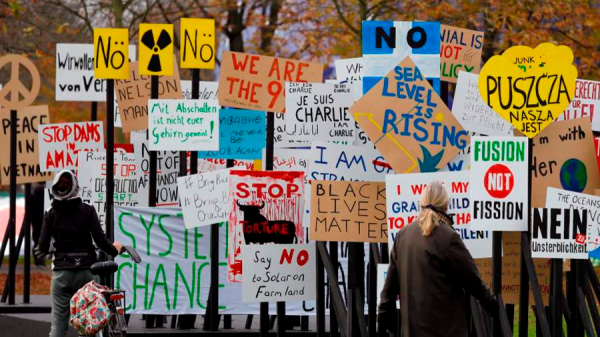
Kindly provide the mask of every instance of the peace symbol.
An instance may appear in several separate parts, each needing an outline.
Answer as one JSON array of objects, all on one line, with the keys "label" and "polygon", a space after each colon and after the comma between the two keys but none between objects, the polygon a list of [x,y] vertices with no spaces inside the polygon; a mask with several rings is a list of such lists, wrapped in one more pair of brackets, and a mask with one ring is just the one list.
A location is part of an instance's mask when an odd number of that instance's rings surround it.
[{"label": "peace symbol", "polygon": [[[21,108],[29,106],[35,99],[39,93],[40,85],[40,76],[38,71],[34,64],[30,60],[23,56],[14,54],[10,54],[0,58],[0,69],[9,63],[11,68],[9,81],[3,85],[2,90],[0,90],[0,105],[11,110],[17,110]],[[20,80],[19,75],[19,71],[21,65],[27,69],[31,75],[32,81],[31,90],[27,89]],[[20,96],[24,98],[20,101]]]}]

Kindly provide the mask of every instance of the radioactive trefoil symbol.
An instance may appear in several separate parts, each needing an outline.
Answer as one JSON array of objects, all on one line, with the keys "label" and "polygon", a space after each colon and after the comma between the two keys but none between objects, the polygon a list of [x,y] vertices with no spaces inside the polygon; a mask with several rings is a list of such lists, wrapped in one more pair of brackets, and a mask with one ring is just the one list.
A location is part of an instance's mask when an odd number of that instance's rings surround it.
[{"label": "radioactive trefoil symbol", "polygon": [[147,70],[153,72],[158,72],[162,71],[161,61],[158,52],[162,50],[171,44],[172,40],[170,36],[164,28],[160,33],[157,41],[155,41],[154,35],[152,30],[146,31],[142,37],[141,42],[142,40],[143,45],[150,49],[153,53],[147,66]]}]

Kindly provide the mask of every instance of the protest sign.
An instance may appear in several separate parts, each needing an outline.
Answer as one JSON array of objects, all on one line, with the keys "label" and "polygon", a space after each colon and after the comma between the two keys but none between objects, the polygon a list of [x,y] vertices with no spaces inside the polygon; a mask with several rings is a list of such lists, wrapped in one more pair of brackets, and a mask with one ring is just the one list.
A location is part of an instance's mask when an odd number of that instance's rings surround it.
[{"label": "protest sign", "polygon": [[262,159],[262,149],[266,147],[266,137],[265,133],[266,127],[266,117],[265,112],[249,110],[225,109],[220,109],[218,119],[219,128],[218,139],[218,149],[215,151],[199,151],[198,158],[242,159]]},{"label": "protest sign", "polygon": [[441,25],[441,80],[449,82],[456,83],[460,72],[469,73],[478,73],[481,67],[481,59],[484,37],[484,33],[477,31],[444,25]]},{"label": "protest sign", "polygon": [[[150,77],[139,74],[138,62],[131,62],[130,72],[128,79],[115,81],[115,94],[120,110],[120,114],[123,132],[128,132],[140,130],[144,130],[148,128],[148,101],[151,95],[151,88]],[[158,84],[158,93],[160,99],[182,99],[182,92],[179,75],[176,62],[173,62],[173,76],[160,76]]]},{"label": "protest sign", "polygon": [[[294,148],[286,149],[274,148],[273,167],[273,171],[300,171],[305,172],[307,171],[312,152],[310,148]],[[263,160],[263,170],[266,170],[266,162]],[[308,174],[305,174],[305,182],[308,182]]]},{"label": "protest sign", "polygon": [[600,188],[600,182],[598,178],[598,167],[595,153],[593,132],[588,117],[552,123],[537,136],[532,139],[533,146],[532,161],[532,194],[531,207],[545,207],[547,187],[553,187],[580,193],[593,194],[595,189]]},{"label": "protest sign", "polygon": [[457,154],[469,144],[469,137],[438,95],[433,90],[421,72],[408,56],[380,81],[354,105],[349,111],[396,173],[434,172],[441,168]]},{"label": "protest sign", "polygon": [[575,90],[575,81],[577,77],[577,68],[573,65],[574,55],[568,46],[557,46],[551,43],[542,43],[534,49],[526,46],[514,46],[508,49],[501,55],[494,56],[486,62],[480,73],[479,80],[479,89],[484,102],[526,136],[532,138],[539,133],[563,113],[571,101]]},{"label": "protest sign", "polygon": [[196,150],[219,150],[219,125],[218,114],[219,106],[217,100],[186,100],[180,99],[158,100],[150,99],[148,103],[149,118],[148,125],[150,136],[149,146],[151,151],[164,150],[192,151]]},{"label": "protest sign", "polygon": [[180,52],[181,68],[214,69],[215,57],[216,52],[215,43],[215,21],[212,19],[188,18],[181,18],[180,22],[181,28],[181,43]]},{"label": "protest sign", "polygon": [[387,209],[389,224],[388,234],[389,238],[389,247],[393,247],[394,240],[399,230],[415,221],[421,210],[420,199],[428,184],[435,181],[439,181],[446,186],[449,196],[448,212],[453,218],[455,223],[454,229],[460,236],[469,251],[474,258],[484,258],[492,256],[492,237],[491,232],[480,230],[473,230],[471,226],[471,215],[469,211],[470,199],[470,180],[468,172],[439,172],[435,173],[386,175]]},{"label": "protest sign", "polygon": [[322,82],[323,78],[324,65],[319,63],[298,61],[289,59],[225,51],[222,55],[220,80],[219,85],[219,103],[224,106],[246,109],[273,112],[285,112],[285,82]]},{"label": "protest sign", "polygon": [[[377,283],[377,294],[381,294],[383,290],[387,276],[388,271],[389,267],[389,264],[386,264],[380,263],[378,264],[377,265],[377,279],[376,277]],[[380,296],[377,296],[377,306],[379,306],[381,300]],[[399,308],[400,304],[398,299],[396,302],[396,308]]]},{"label": "protest sign", "polygon": [[440,74],[440,50],[441,42],[439,38],[441,30],[439,22],[362,21],[362,47],[364,68],[363,75],[363,94],[367,93],[380,80],[396,67],[401,61],[410,56],[425,78],[433,82],[433,87],[439,94]]},{"label": "protest sign", "polygon": [[221,222],[228,221],[231,205],[229,191],[229,169],[195,174],[177,178],[178,185],[186,228],[190,228],[209,225]]},{"label": "protest sign", "polygon": [[526,137],[472,137],[471,144],[470,203],[469,211],[472,217],[471,222],[471,228],[477,230],[504,231],[528,231],[527,211],[529,206],[528,181],[529,170],[528,161],[528,146]]},{"label": "protest sign", "polygon": [[[84,202],[94,206],[98,215],[101,224],[104,226],[106,222],[107,193],[106,186],[106,151],[88,152],[79,152],[78,157],[78,180],[80,188],[80,196]],[[136,206],[139,204],[138,199],[140,196],[139,191],[140,173],[133,153],[127,153],[115,152],[114,157],[114,192],[113,205],[118,206]]]},{"label": "protest sign", "polygon": [[[443,167],[438,171],[444,172],[465,171],[469,171],[471,167],[471,142],[469,145],[463,149]],[[478,135],[472,132],[468,132],[469,138]]]},{"label": "protest sign", "polygon": [[129,32],[127,28],[94,28],[94,48],[93,52],[94,58],[94,77],[98,79],[128,79],[129,73],[130,59],[135,58],[135,46],[129,47]]},{"label": "protest sign", "polygon": [[341,84],[317,83],[304,83],[286,82],[286,123],[286,137],[289,141],[309,143],[314,140],[330,140],[354,142],[355,136],[355,122],[347,111],[353,103],[353,96],[349,85]]},{"label": "protest sign", "polygon": [[600,257],[600,197],[592,195],[573,192],[550,187],[547,189],[546,202],[545,207],[549,209],[572,209],[586,210],[588,217],[587,222],[586,241],[587,247],[590,257]]},{"label": "protest sign", "polygon": [[600,131],[600,82],[596,81],[577,79],[575,86],[575,91],[573,99],[565,111],[561,114],[557,120],[566,120],[586,117],[590,119],[591,121],[593,131]]},{"label": "protest sign", "polygon": [[242,245],[243,269],[242,283],[243,287],[242,302],[279,302],[297,300],[316,300],[316,250],[314,244],[286,244],[282,245]]},{"label": "protest sign", "polygon": [[304,233],[302,220],[304,193],[304,173],[289,171],[246,171],[232,170],[230,174],[230,192],[232,203],[229,221],[230,225],[229,235],[230,245],[228,254],[228,281],[233,282],[240,282],[242,274],[241,246],[245,244],[282,243],[304,243]]},{"label": "protest sign", "polygon": [[[106,101],[106,84],[104,80],[94,77],[94,45],[90,44],[56,44],[56,68],[55,97],[56,101],[91,101],[102,102]],[[135,55],[135,46],[129,46],[128,54]]]},{"label": "protest sign", "polygon": [[532,216],[532,238],[531,243],[532,257],[537,258],[583,259],[588,260],[587,240],[586,235],[587,235],[588,219],[587,209],[534,208]]},{"label": "protest sign", "polygon": [[[204,159],[200,158],[198,161],[198,172],[206,172],[218,170],[226,168],[227,159],[214,159],[210,158]],[[240,170],[254,170],[255,161],[251,160],[233,160],[233,167],[237,168]]]},{"label": "protest sign", "polygon": [[[177,179],[179,171],[179,161],[180,159],[178,151],[157,151],[157,171],[156,194],[156,207],[162,207],[175,206],[179,205],[178,199]],[[140,175],[139,191],[140,195],[138,200],[140,206],[148,206],[149,186],[149,172],[150,158],[147,138],[145,132],[131,132],[131,141],[134,145],[134,152]]]},{"label": "protest sign", "polygon": [[[16,153],[16,184],[22,184],[36,182],[41,182],[51,180],[53,176],[52,172],[46,172],[42,169],[40,164],[39,143],[39,131],[40,125],[49,123],[49,117],[48,106],[30,106],[18,110],[17,115],[16,132],[17,136]],[[0,153],[0,180],[3,185],[10,185],[10,151],[7,150],[12,147],[10,133],[11,129],[10,110],[2,108],[0,108],[0,143],[4,149]]]},{"label": "protest sign", "polygon": [[[217,100],[218,98],[217,93],[218,95],[218,82],[214,81],[199,81],[199,99],[206,100]],[[180,80],[183,97],[182,98],[187,100],[192,99],[192,85],[191,81],[187,80]]]},{"label": "protest sign", "polygon": [[356,102],[362,95],[362,77],[364,66],[363,60],[360,56],[360,58],[355,58],[335,60],[336,77],[339,83],[345,83],[349,84],[352,89],[353,97]]},{"label": "protest sign", "polygon": [[178,71],[174,64],[174,59],[173,55],[174,51],[173,40],[173,24],[159,24],[139,23],[139,59],[138,65],[140,75],[153,75],[170,76]]},{"label": "protest sign", "polygon": [[600,172],[600,137],[595,137],[594,139],[595,143],[596,157],[599,169]]},{"label": "protest sign", "polygon": [[381,182],[320,181],[314,180],[311,187],[310,238],[317,241],[338,241],[384,243],[388,241],[386,210],[385,184]]},{"label": "protest sign", "polygon": [[81,122],[78,123],[43,124],[39,126],[39,160],[42,171],[53,171],[57,172],[66,169],[74,170],[77,168],[78,152],[83,151],[100,151],[104,149],[104,143],[103,122]]},{"label": "protest sign", "polygon": [[478,86],[479,75],[466,72],[459,73],[452,106],[452,113],[463,127],[465,130],[491,136],[507,136],[513,134],[513,126],[498,114],[482,100]]}]

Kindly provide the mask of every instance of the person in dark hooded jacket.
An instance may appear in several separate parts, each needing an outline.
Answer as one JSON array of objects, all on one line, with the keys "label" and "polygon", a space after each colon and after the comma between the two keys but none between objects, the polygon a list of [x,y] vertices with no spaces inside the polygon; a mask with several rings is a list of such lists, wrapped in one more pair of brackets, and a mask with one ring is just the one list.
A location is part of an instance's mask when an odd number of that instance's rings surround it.
[{"label": "person in dark hooded jacket", "polygon": [[56,175],[51,190],[54,199],[51,208],[45,212],[39,242],[35,250],[35,256],[44,256],[51,251],[51,239],[53,239],[52,278],[51,284],[52,306],[52,324],[50,337],[59,337],[66,336],[68,330],[70,310],[70,299],[80,288],[90,281],[98,279],[90,271],[90,266],[97,261],[97,256],[94,243],[103,251],[110,256],[117,256],[123,248],[122,244],[118,242],[111,243],[106,236],[102,228],[97,214],[93,206],[86,204],[78,197],[79,187],[76,177],[71,171],[65,170]]}]

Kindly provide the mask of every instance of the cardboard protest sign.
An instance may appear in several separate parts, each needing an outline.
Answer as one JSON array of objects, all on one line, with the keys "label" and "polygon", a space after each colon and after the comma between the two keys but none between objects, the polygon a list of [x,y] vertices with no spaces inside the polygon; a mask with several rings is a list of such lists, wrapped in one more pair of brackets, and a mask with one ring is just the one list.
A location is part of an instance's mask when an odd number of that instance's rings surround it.
[{"label": "cardboard protest sign", "polygon": [[58,172],[65,169],[75,170],[77,168],[78,152],[83,151],[99,151],[104,150],[104,143],[103,122],[80,122],[78,123],[45,124],[39,126],[39,160],[42,171],[51,171]]},{"label": "cardboard protest sign", "polygon": [[286,82],[286,119],[286,138],[291,141],[309,143],[314,140],[330,140],[354,142],[355,136],[355,125],[354,121],[348,112],[349,107],[353,104],[353,95],[349,85],[341,84],[317,83],[304,83]]},{"label": "cardboard protest sign", "polygon": [[185,176],[177,178],[178,185],[185,224],[186,228],[190,228],[209,225],[221,222],[228,221],[231,205],[229,191],[229,170],[226,169]]},{"label": "cardboard protest sign", "polygon": [[338,241],[384,243],[388,241],[386,210],[385,183],[379,182],[320,181],[316,180],[311,183],[312,196],[311,194],[310,236],[311,240],[322,241]]},{"label": "cardboard protest sign", "polygon": [[471,226],[471,215],[469,211],[470,200],[469,195],[471,188],[469,174],[465,172],[439,172],[435,173],[386,175],[387,209],[389,224],[388,234],[389,238],[389,247],[393,247],[393,243],[399,230],[416,221],[421,210],[420,199],[428,184],[435,181],[439,181],[444,184],[448,192],[450,200],[448,209],[448,213],[452,216],[455,222],[454,229],[460,236],[468,250],[474,258],[484,258],[492,256],[492,237],[491,232],[480,230],[474,230]]},{"label": "cardboard protest sign", "polygon": [[[469,145],[463,149],[443,167],[438,171],[443,172],[466,171],[469,171],[471,167],[471,142]],[[472,132],[468,132],[469,137],[477,136],[478,134]]]},{"label": "cardboard protest sign", "polygon": [[214,100],[182,100],[184,99],[154,100],[148,100],[149,122],[148,126],[150,135],[149,147],[151,151],[164,150],[192,151],[197,150],[218,150],[219,146],[219,119],[219,108],[218,101]]},{"label": "cardboard protest sign", "polygon": [[[151,88],[150,77],[141,75],[138,70],[137,62],[131,62],[129,78],[125,80],[119,80],[115,81],[115,95],[119,106],[123,132],[128,132],[140,130],[144,130],[148,128],[148,101],[151,95]],[[182,92],[179,75],[177,68],[176,62],[173,63],[173,76],[160,76],[158,85],[159,99],[182,99]]]},{"label": "cardboard protest sign", "polygon": [[[94,206],[98,215],[101,224],[104,226],[106,222],[107,193],[106,186],[106,151],[88,152],[79,152],[78,159],[78,180],[80,187],[80,196],[84,202]],[[133,153],[124,153],[116,152],[114,155],[114,195],[113,204],[116,206],[138,206],[140,175],[137,164]]]},{"label": "cardboard protest sign", "polygon": [[[218,98],[217,93],[218,95],[218,82],[212,81],[199,81],[199,99],[206,100],[217,100]],[[187,80],[181,80],[180,82],[181,84],[183,99],[188,99],[186,100],[192,99],[192,85],[191,81]]]},{"label": "cardboard protest sign", "polygon": [[[40,125],[49,123],[49,117],[48,106],[30,106],[18,110],[17,115],[17,144],[14,145],[17,151],[16,174],[16,180],[17,184],[47,181],[53,179],[53,173],[43,171],[40,164],[39,145],[39,134]],[[10,152],[8,149],[12,148],[10,133],[11,129],[10,110],[2,108],[0,108],[0,143],[3,149],[0,153],[0,180],[3,185],[10,185]]]},{"label": "cardboard protest sign", "polygon": [[494,56],[488,60],[480,72],[479,81],[479,90],[484,101],[493,109],[522,133],[530,138],[535,136],[562,114],[569,105],[574,94],[577,75],[577,68],[573,65],[574,55],[568,46],[557,46],[551,43],[542,43],[534,49],[526,46],[514,46],[508,49],[501,55]]},{"label": "cardboard protest sign", "polygon": [[[179,204],[177,181],[179,170],[179,161],[180,159],[178,151],[157,151],[157,175],[156,206],[161,207],[178,206]],[[148,143],[145,132],[131,132],[131,141],[134,145],[134,151],[136,162],[140,171],[139,195],[138,200],[140,206],[148,206],[149,186],[149,175],[150,157]]]},{"label": "cardboard protest sign", "polygon": [[221,70],[219,85],[219,103],[224,106],[246,109],[273,112],[285,112],[285,82],[322,82],[323,78],[324,65],[319,63],[298,61],[289,59],[225,51],[222,55]]},{"label": "cardboard protest sign", "polygon": [[283,243],[303,243],[304,237],[302,218],[304,194],[304,173],[289,171],[246,171],[232,170],[230,174],[230,192],[232,203],[232,207],[229,220],[230,225],[229,239],[232,244],[229,246],[228,273],[228,281],[233,282],[240,282],[242,274],[241,245],[246,244]]},{"label": "cardboard protest sign", "polygon": [[135,48],[130,56],[132,50],[129,44],[129,32],[127,28],[94,28],[94,47],[93,51],[94,59],[94,77],[98,79],[127,79],[129,75],[129,60],[135,58]]},{"label": "cardboard protest sign", "polygon": [[316,300],[316,249],[314,244],[286,244],[282,245],[246,245],[242,246],[243,266],[243,275],[242,280],[243,287],[242,302],[279,302],[291,300]]},{"label": "cardboard protest sign", "polygon": [[491,136],[506,136],[513,135],[513,126],[506,120],[486,104],[481,97],[479,89],[479,75],[462,71],[459,73],[452,106],[452,113],[463,127],[465,130]]},{"label": "cardboard protest sign", "polygon": [[469,144],[469,137],[438,95],[433,90],[421,72],[408,56],[381,80],[350,109],[351,114],[394,170],[398,173],[434,172],[441,168],[457,154]]},{"label": "cardboard protest sign", "polygon": [[365,94],[402,61],[409,56],[420,70],[425,78],[432,81],[434,89],[439,93],[440,75],[440,52],[441,42],[439,38],[441,30],[439,22],[397,21],[363,21],[362,28],[362,47],[364,68],[363,75],[363,94]]},{"label": "cardboard protest sign", "polygon": [[[106,82],[99,78],[94,78],[94,45],[90,44],[56,44],[56,68],[55,99],[58,101],[91,101],[102,102],[106,101]],[[135,46],[130,44],[128,54],[135,56]],[[104,62],[101,58],[100,63]],[[120,54],[118,57],[120,62]],[[109,57],[105,54],[104,57]]]},{"label": "cardboard protest sign", "polygon": [[548,186],[581,193],[593,194],[595,189],[600,188],[600,182],[598,178],[598,168],[594,145],[593,134],[588,117],[552,123],[536,137],[532,139],[533,144],[532,163],[532,196],[531,207],[544,207],[546,202],[546,194]]},{"label": "cardboard protest sign", "polygon": [[600,82],[596,81],[577,79],[576,82],[574,96],[571,102],[565,111],[561,114],[557,120],[566,120],[586,117],[591,120],[593,131],[600,131]]},{"label": "cardboard protest sign", "polygon": [[531,249],[532,249],[532,257],[536,258],[588,259],[588,252],[586,243],[587,239],[588,216],[587,209],[535,208],[533,210]]},{"label": "cardboard protest sign", "polygon": [[181,26],[180,59],[182,68],[209,69],[214,69],[215,57],[216,52],[215,43],[215,23],[213,19],[187,18],[181,18],[180,22]]},{"label": "cardboard protest sign", "polygon": [[529,206],[528,181],[529,170],[528,159],[528,146],[526,137],[472,137],[471,142],[470,205],[469,210],[472,217],[471,222],[471,228],[478,230],[503,231],[528,231],[527,211]]},{"label": "cardboard protest sign", "polygon": [[477,31],[445,25],[441,25],[441,80],[449,82],[456,83],[460,72],[469,73],[478,73],[481,67],[481,59],[484,37],[484,33]]},{"label": "cardboard protest sign", "polygon": [[545,207],[549,209],[572,209],[586,210],[588,217],[587,221],[586,240],[587,247],[590,257],[600,257],[600,197],[593,195],[578,193],[549,187],[547,191]]},{"label": "cardboard protest sign", "polygon": [[140,23],[139,28],[139,59],[138,66],[140,75],[155,75],[170,76],[174,74],[174,60],[173,55],[174,51],[173,42],[173,24],[156,24]]},{"label": "cardboard protest sign", "polygon": [[220,109],[218,119],[219,128],[218,137],[218,148],[214,151],[199,151],[198,158],[242,159],[262,159],[262,149],[266,147],[266,137],[265,133],[266,127],[266,117],[265,112],[249,110],[225,109]]},{"label": "cardboard protest sign", "polygon": [[339,83],[345,83],[350,85],[354,97],[354,101],[357,101],[362,95],[362,80],[364,65],[362,57],[355,58],[335,60],[336,77]]}]

